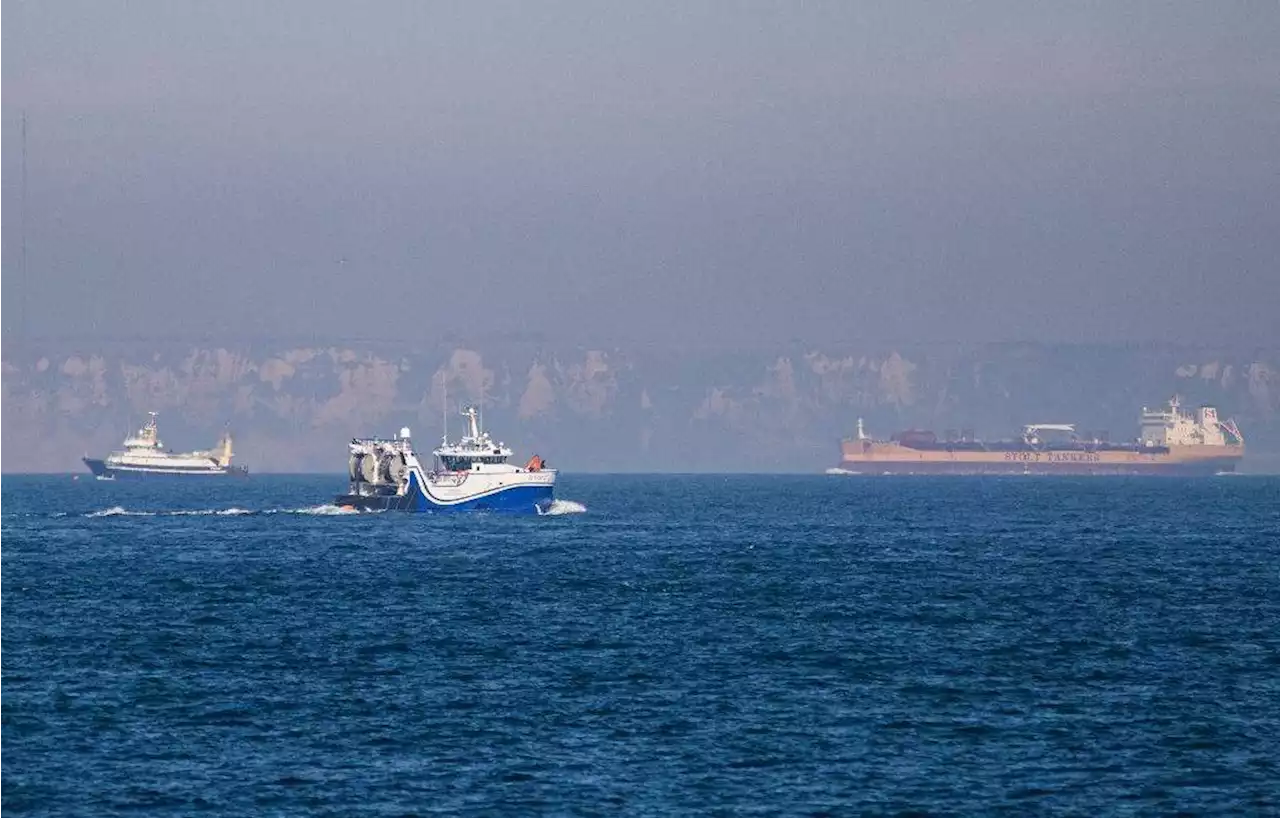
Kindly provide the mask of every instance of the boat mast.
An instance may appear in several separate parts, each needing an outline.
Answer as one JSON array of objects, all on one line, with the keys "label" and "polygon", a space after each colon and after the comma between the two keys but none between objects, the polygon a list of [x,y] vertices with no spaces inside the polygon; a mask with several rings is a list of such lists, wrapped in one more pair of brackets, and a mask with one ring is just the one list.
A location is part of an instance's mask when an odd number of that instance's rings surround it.
[{"label": "boat mast", "polygon": [[445,377],[445,372],[441,370],[441,376],[442,390],[441,394],[442,400],[442,445],[447,445],[448,441],[447,432],[447,420],[448,416],[447,405],[447,381]]}]

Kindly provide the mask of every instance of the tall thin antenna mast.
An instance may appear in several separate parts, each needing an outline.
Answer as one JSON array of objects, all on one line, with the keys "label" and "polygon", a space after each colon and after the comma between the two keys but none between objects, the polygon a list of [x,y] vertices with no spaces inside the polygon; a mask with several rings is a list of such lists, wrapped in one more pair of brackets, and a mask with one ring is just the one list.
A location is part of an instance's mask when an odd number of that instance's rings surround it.
[{"label": "tall thin antenna mast", "polygon": [[441,369],[442,397],[442,442],[447,445],[448,440],[447,433],[448,410],[447,409],[447,382],[445,376],[445,372]]},{"label": "tall thin antenna mast", "polygon": [[21,135],[21,191],[20,214],[20,272],[21,290],[19,324],[19,337],[25,341],[27,333],[28,276],[27,267],[27,198],[28,194],[27,145],[27,117],[25,109],[22,114],[20,131]]}]

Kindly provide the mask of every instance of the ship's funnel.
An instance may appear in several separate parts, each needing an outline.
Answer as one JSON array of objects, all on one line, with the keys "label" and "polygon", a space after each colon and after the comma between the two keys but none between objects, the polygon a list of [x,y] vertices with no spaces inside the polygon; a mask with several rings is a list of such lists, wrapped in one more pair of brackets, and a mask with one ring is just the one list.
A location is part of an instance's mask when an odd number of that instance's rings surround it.
[{"label": "ship's funnel", "polygon": [[215,451],[217,462],[219,466],[225,468],[230,466],[233,455],[232,444],[232,438],[230,432],[224,432]]}]

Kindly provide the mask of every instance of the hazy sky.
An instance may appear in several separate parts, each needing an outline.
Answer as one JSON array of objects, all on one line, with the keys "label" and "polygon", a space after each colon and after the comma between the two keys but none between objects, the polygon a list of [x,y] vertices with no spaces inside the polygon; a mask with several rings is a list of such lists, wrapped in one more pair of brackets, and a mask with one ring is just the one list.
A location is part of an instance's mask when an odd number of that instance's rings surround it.
[{"label": "hazy sky", "polygon": [[[1272,344],[1280,339],[1280,4],[1274,2],[868,3],[67,2],[3,2],[3,327],[12,332],[25,302],[29,332],[43,336],[271,338],[304,335],[409,339],[538,330],[569,341],[754,342],[910,339],[922,341],[1178,339]],[[20,269],[20,117],[27,112],[27,292]]]}]

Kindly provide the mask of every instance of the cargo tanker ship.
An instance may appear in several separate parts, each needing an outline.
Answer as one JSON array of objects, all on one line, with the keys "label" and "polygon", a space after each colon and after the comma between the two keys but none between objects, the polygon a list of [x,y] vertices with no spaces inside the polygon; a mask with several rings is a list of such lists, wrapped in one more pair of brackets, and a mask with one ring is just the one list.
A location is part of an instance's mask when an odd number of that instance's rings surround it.
[{"label": "cargo tanker ship", "polygon": [[914,430],[898,433],[885,442],[868,437],[859,418],[855,437],[842,440],[842,460],[836,472],[871,474],[1111,474],[1199,475],[1233,472],[1244,453],[1244,437],[1233,420],[1220,420],[1214,407],[1202,406],[1193,414],[1182,411],[1176,396],[1165,408],[1141,411],[1139,437],[1132,442],[1114,443],[1099,435],[1079,435],[1074,424],[1029,424],[1018,439],[983,442],[966,434],[954,439],[939,439],[933,432]]}]

